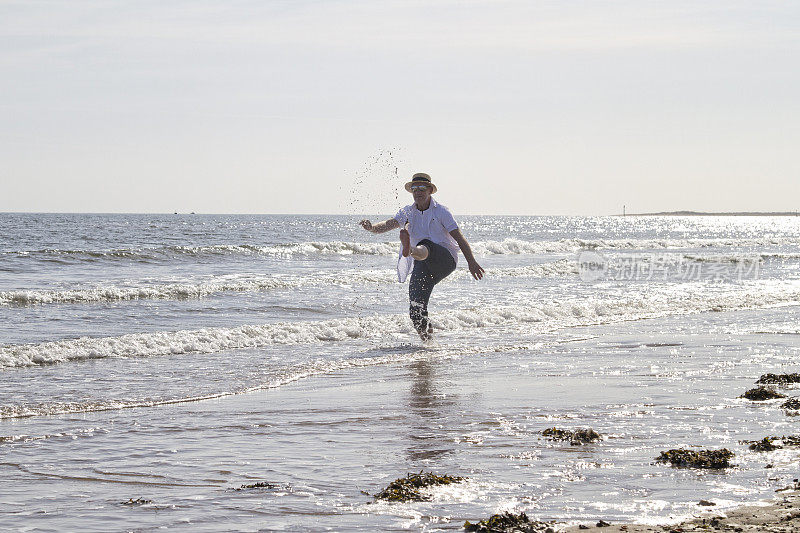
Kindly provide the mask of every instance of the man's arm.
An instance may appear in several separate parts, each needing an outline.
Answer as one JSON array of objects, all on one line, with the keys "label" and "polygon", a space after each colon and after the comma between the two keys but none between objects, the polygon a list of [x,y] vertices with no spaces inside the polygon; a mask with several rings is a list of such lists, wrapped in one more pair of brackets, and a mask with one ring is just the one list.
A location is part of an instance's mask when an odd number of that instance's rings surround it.
[{"label": "man's arm", "polygon": [[479,265],[475,259],[469,244],[458,228],[448,233],[455,239],[467,261],[470,272],[475,280],[481,280],[485,272],[483,268]]},{"label": "man's arm", "polygon": [[399,224],[396,219],[392,218],[382,222],[374,225],[368,220],[363,220],[358,223],[364,228],[364,229],[373,233],[384,233],[393,229],[399,228]]}]

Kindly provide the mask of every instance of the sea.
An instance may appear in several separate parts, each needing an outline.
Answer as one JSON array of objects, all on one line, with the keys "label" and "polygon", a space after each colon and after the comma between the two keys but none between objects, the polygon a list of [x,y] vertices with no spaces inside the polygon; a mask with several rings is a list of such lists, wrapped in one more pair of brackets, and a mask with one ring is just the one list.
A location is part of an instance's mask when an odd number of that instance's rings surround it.
[{"label": "sea", "polygon": [[[798,412],[781,406],[800,394],[795,385],[771,387],[787,397],[755,402],[742,397],[764,373],[800,373],[800,218],[789,216],[457,216],[457,220],[486,276],[474,281],[462,256],[456,272],[436,286],[429,306],[435,341],[422,344],[408,318],[408,286],[397,281],[398,234],[371,234],[357,226],[360,219],[384,220],[391,215],[0,214],[0,531],[459,531],[465,523],[507,511],[562,523],[634,521],[659,524],[769,498],[799,476],[800,449],[788,445],[769,452],[750,450],[750,441],[800,434]],[[420,472],[463,476],[463,482],[424,489],[422,501],[386,502],[373,496],[395,479]],[[657,462],[660,452],[680,448],[695,450],[727,448],[734,453],[730,467],[709,471]],[[551,427],[569,430],[592,428],[602,439],[586,445],[548,439],[542,432]]]}]

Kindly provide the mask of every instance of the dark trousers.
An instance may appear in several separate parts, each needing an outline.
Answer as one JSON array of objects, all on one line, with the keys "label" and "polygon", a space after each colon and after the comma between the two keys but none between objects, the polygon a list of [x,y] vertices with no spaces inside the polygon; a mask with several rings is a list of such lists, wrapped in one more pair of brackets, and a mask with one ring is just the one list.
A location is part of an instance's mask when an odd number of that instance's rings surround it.
[{"label": "dark trousers", "polygon": [[427,239],[423,239],[416,245],[424,245],[429,251],[428,257],[424,261],[415,260],[409,283],[410,316],[415,329],[421,334],[427,333],[429,325],[427,306],[434,286],[454,271],[456,267],[455,259],[446,248]]}]

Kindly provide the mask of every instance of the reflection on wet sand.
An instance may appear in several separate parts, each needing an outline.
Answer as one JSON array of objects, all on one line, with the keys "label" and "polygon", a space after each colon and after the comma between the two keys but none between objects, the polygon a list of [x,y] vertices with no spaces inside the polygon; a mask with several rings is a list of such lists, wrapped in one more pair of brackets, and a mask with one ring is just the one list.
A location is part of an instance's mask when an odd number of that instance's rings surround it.
[{"label": "reflection on wet sand", "polygon": [[457,402],[457,396],[444,394],[437,385],[435,375],[435,365],[428,361],[418,361],[409,366],[413,380],[411,385],[408,404],[411,417],[409,436],[410,442],[407,452],[407,456],[411,461],[428,460],[454,452],[454,441],[448,434],[448,415],[452,408]]}]

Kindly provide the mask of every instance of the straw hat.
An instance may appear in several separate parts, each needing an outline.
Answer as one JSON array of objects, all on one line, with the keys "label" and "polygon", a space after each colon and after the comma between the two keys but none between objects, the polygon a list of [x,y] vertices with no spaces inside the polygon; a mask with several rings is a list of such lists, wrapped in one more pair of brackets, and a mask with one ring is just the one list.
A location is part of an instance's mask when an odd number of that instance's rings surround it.
[{"label": "straw hat", "polygon": [[412,192],[411,187],[415,185],[426,185],[432,188],[432,194],[437,192],[437,187],[433,184],[429,175],[425,173],[417,173],[412,176],[412,181],[405,183],[405,188],[408,192]]}]

